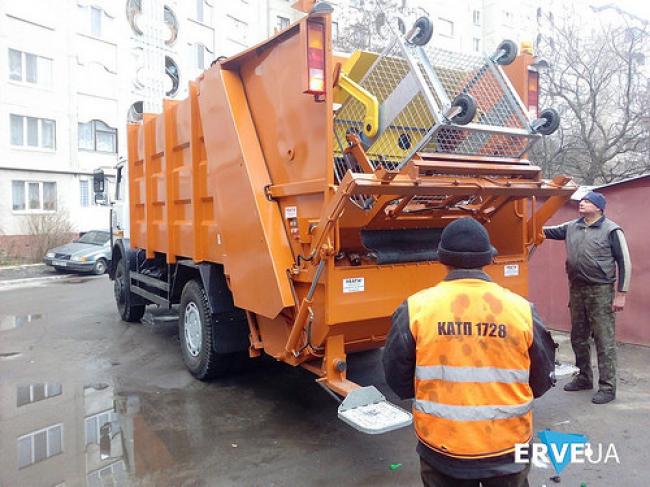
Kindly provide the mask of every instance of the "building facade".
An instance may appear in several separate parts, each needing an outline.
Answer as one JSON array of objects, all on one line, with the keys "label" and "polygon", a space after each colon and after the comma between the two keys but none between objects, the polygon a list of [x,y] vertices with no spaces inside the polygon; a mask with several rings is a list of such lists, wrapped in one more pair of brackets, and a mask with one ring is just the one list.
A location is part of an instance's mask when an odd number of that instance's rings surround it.
[{"label": "building facade", "polygon": [[[63,0],[54,4],[48,0],[0,3],[0,256],[30,256],[30,234],[43,227],[69,234],[109,227],[108,207],[95,204],[92,181],[92,171],[101,167],[107,175],[109,195],[113,191],[114,166],[126,156],[125,123],[138,120],[143,112],[160,112],[163,98],[182,99],[187,95],[187,85],[220,56],[230,56],[280,31],[304,14],[292,8],[293,0],[123,0]],[[532,31],[528,23],[534,22],[534,2],[499,2],[492,0],[403,0],[394,4],[430,16],[434,23],[434,44],[445,49],[470,52],[489,52],[506,36],[518,41]],[[371,2],[359,0],[335,0],[333,38],[345,32],[349,9],[364,10]]]},{"label": "building facade", "polygon": [[30,256],[30,243],[35,226],[70,234],[109,226],[108,207],[95,204],[92,181],[93,170],[100,168],[107,174],[109,194],[112,190],[115,164],[126,155],[125,124],[130,120],[138,120],[143,111],[160,112],[162,98],[185,98],[188,82],[196,78],[219,55],[231,55],[265,38],[302,15],[293,9],[289,0],[237,0],[230,2],[211,0],[66,0],[54,3],[48,0],[31,0],[27,2],[0,2],[0,261],[8,256]]}]

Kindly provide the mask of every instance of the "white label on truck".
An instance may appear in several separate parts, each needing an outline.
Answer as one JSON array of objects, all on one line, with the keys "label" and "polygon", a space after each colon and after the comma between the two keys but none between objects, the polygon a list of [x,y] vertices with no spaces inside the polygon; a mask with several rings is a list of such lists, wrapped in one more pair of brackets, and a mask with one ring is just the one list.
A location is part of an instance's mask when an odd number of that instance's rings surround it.
[{"label": "white label on truck", "polygon": [[504,276],[507,277],[518,276],[519,274],[519,265],[517,264],[511,264],[507,265],[504,265]]},{"label": "white label on truck", "polygon": [[297,216],[297,207],[295,206],[289,206],[285,208],[285,218],[289,219],[290,218],[296,218]]},{"label": "white label on truck", "polygon": [[361,277],[357,277],[355,278],[349,278],[343,279],[343,293],[347,293],[362,292],[365,290],[365,278]]}]

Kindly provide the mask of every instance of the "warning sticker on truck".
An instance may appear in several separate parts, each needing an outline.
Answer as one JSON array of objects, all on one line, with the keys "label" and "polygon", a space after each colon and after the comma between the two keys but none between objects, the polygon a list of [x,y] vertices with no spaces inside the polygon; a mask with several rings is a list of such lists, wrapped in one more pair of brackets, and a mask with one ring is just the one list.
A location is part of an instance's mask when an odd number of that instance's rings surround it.
[{"label": "warning sticker on truck", "polygon": [[285,218],[289,219],[292,218],[296,218],[297,216],[297,207],[295,206],[289,206],[285,208]]},{"label": "warning sticker on truck", "polygon": [[347,293],[362,292],[365,290],[365,278],[361,277],[355,278],[349,278],[343,279],[343,293]]},{"label": "warning sticker on truck", "polygon": [[517,264],[512,264],[508,265],[504,265],[504,276],[507,277],[518,276],[519,274],[519,265]]}]

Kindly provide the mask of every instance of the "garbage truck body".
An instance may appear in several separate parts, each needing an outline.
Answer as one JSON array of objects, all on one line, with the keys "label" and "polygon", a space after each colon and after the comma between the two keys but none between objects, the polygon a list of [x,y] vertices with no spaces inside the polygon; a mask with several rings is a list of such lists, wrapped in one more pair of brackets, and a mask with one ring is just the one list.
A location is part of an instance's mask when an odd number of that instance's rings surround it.
[{"label": "garbage truck body", "polygon": [[[553,110],[532,121],[512,82],[524,85],[532,56],[525,54],[513,62],[513,43],[506,44],[492,56],[472,56],[438,51],[429,46],[426,18],[405,34],[398,33],[382,53],[358,52],[343,58],[332,53],[330,13],[315,11],[265,42],[212,66],[190,85],[186,100],[165,100],[161,114],[145,114],[142,123],[128,125],[128,186],[129,234],[115,240],[111,271],[118,308],[124,321],[138,321],[149,304],[178,309],[180,345],[185,365],[199,380],[229,373],[241,361],[264,353],[289,365],[306,367],[327,390],[349,400],[347,409],[385,406],[382,396],[347,379],[347,354],[382,347],[391,325],[391,314],[406,297],[443,279],[447,269],[437,261],[437,244],[443,228],[457,217],[472,216],[485,225],[499,254],[485,270],[496,282],[526,297],[529,253],[542,241],[542,225],[576,188],[567,176],[547,181],[526,156],[531,146],[558,121]],[[362,420],[345,418],[345,406],[339,416],[365,432],[383,432],[397,425],[364,425]],[[506,76],[506,70],[517,66],[520,72]]]}]

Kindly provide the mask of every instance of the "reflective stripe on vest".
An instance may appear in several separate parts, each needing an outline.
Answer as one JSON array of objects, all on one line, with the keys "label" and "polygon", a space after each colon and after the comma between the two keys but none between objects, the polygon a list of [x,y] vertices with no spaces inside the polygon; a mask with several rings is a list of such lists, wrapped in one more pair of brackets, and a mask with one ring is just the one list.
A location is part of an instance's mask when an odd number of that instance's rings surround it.
[{"label": "reflective stripe on vest", "polygon": [[523,383],[527,384],[529,380],[529,371],[518,369],[504,369],[493,367],[457,367],[440,365],[438,366],[416,366],[415,377],[421,380],[443,380],[453,382],[490,382],[513,383]]},{"label": "reflective stripe on vest", "polygon": [[415,409],[430,415],[442,418],[459,421],[480,421],[498,419],[507,419],[521,416],[531,410],[532,406],[532,400],[520,405],[508,406],[455,406],[420,400],[416,400],[414,404]]},{"label": "reflective stripe on vest", "polygon": [[494,283],[477,279],[460,279],[443,282],[432,288],[419,292],[408,299],[411,332],[416,340],[415,398],[413,409],[415,430],[420,440],[434,450],[446,455],[459,458],[483,458],[501,455],[514,451],[514,444],[528,442],[532,435],[532,407],[533,395],[529,383],[530,358],[528,353],[533,337],[532,315],[529,302]]}]

